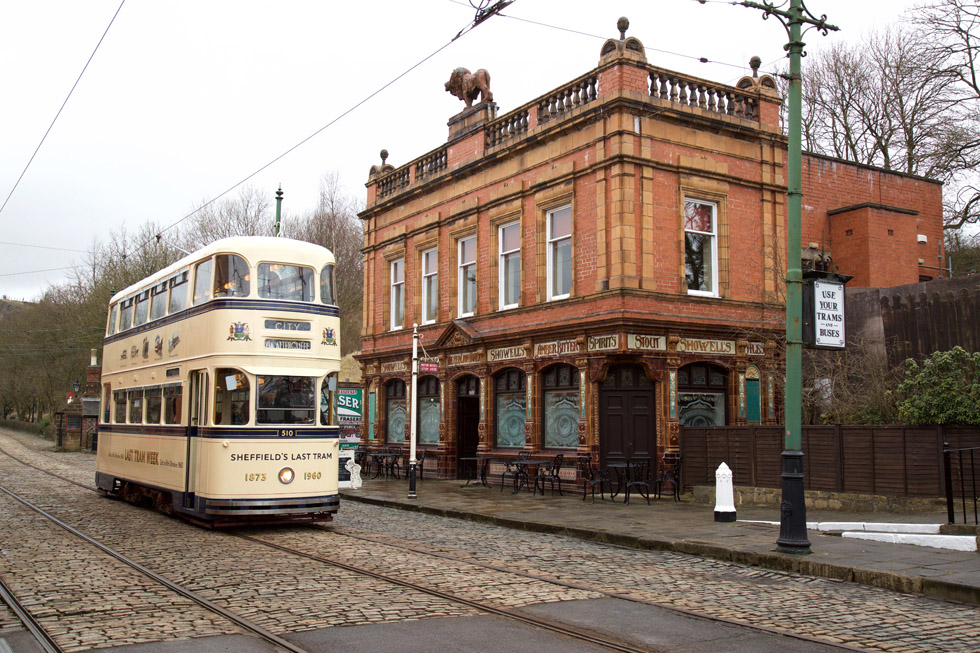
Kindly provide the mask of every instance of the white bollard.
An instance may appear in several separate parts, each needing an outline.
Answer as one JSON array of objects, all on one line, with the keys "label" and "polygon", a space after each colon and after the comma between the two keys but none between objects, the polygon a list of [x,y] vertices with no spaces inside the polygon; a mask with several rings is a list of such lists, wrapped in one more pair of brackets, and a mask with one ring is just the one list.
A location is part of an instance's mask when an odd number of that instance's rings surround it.
[{"label": "white bollard", "polygon": [[733,475],[731,469],[723,461],[716,471],[716,503],[714,511],[714,520],[717,522],[732,522],[736,521],[736,512],[734,504]]}]

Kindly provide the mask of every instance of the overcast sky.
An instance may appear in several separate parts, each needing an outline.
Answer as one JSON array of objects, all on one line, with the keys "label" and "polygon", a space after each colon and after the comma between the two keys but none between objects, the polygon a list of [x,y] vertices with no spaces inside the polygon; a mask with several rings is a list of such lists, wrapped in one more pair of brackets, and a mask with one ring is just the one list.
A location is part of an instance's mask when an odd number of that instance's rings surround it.
[{"label": "overcast sky", "polygon": [[[368,171],[385,147],[396,167],[444,144],[448,120],[464,106],[443,87],[454,67],[487,68],[500,115],[596,67],[603,39],[618,36],[616,21],[621,15],[630,18],[629,34],[643,41],[651,64],[729,84],[749,72],[747,61],[758,54],[769,71],[784,58],[785,31],[774,18],[764,21],[760,11],[717,1],[673,0],[520,0],[450,44],[452,38],[472,21],[475,11],[468,0],[365,0],[351,3],[328,0],[126,0],[75,90],[0,217],[0,296],[28,300],[67,278],[64,270],[36,272],[81,263],[93,244],[122,228],[135,232],[147,220],[168,226],[243,180],[328,124],[333,124],[246,182],[272,197],[281,182],[286,216],[313,209],[323,175],[337,173],[343,191],[363,202]],[[8,196],[119,7],[121,0],[4,0],[0,5],[0,204]],[[826,37],[811,31],[806,38],[809,52],[838,40],[856,43],[872,29],[896,22],[911,0],[810,0],[808,7],[842,29]],[[446,46],[382,92],[382,86]]]}]

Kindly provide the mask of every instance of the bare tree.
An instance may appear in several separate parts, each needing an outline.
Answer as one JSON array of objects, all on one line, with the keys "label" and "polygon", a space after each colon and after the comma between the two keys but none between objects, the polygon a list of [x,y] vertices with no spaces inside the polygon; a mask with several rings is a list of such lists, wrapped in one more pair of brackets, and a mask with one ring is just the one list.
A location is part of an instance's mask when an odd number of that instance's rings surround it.
[{"label": "bare tree", "polygon": [[319,203],[316,209],[295,221],[290,227],[290,237],[324,246],[334,254],[336,260],[335,279],[337,300],[341,313],[341,347],[344,354],[358,350],[360,345],[363,299],[363,261],[361,250],[363,243],[363,227],[357,215],[358,203],[342,192],[336,175],[327,175],[321,182]]},{"label": "bare tree", "polygon": [[225,237],[240,236],[272,235],[273,225],[273,218],[270,210],[272,199],[254,187],[242,186],[236,199],[225,199],[207,205],[191,217],[188,225],[184,227],[182,241],[185,249],[192,251]]}]

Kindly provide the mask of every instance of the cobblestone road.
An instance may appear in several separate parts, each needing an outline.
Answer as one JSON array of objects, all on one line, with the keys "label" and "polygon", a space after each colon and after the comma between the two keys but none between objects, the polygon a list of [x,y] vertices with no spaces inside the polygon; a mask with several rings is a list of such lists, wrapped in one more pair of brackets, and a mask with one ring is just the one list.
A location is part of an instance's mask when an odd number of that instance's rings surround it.
[{"label": "cobblestone road", "polygon": [[[541,603],[616,595],[752,625],[793,632],[826,641],[874,650],[905,651],[977,651],[978,608],[829,580],[763,570],[673,553],[639,551],[552,535],[544,535],[348,502],[334,524],[320,528],[304,527],[251,530],[252,536],[468,598],[514,609]],[[104,499],[56,479],[45,478],[0,455],[0,483],[25,494],[65,520],[164,575],[279,634],[336,626],[475,614],[470,608],[277,551],[225,534],[203,530],[151,512]],[[30,596],[37,597],[60,623],[97,622],[100,607],[124,600],[134,611],[136,603],[163,601],[161,619],[143,619],[143,612],[133,614],[123,633],[136,642],[203,636],[222,627],[216,617],[195,615],[196,606],[173,610],[178,598],[134,580],[100,558],[97,574],[87,565],[72,566],[71,561],[93,556],[93,550],[46,530],[8,500],[0,503],[0,520],[16,519],[19,537],[0,540],[0,576]],[[0,431],[0,448],[91,487],[95,460],[90,454],[50,454],[50,444]],[[75,650],[121,644],[119,632],[94,627],[88,632],[69,632]],[[90,576],[105,576],[107,585],[91,585]],[[0,629],[13,618],[0,612]],[[445,557],[407,550],[406,546]]]}]

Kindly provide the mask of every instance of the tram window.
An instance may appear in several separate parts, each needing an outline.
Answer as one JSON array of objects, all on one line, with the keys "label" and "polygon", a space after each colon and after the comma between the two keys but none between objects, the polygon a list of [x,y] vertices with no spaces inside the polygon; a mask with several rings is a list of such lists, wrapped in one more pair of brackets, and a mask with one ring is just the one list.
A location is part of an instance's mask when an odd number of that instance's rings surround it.
[{"label": "tram window", "polygon": [[113,394],[113,399],[115,407],[114,423],[121,424],[126,422],[127,406],[127,397],[125,391],[115,391]]},{"label": "tram window", "polygon": [[171,385],[163,387],[163,402],[164,424],[180,424],[182,415],[182,385]]},{"label": "tram window", "polygon": [[193,305],[197,305],[202,303],[211,299],[211,277],[212,261],[209,259],[198,263],[195,267],[195,279],[194,286]]},{"label": "tram window", "polygon": [[214,297],[248,297],[250,289],[250,277],[248,263],[242,258],[235,255],[218,255],[215,259]]},{"label": "tram window", "polygon": [[167,282],[165,281],[153,287],[151,293],[150,320],[156,320],[165,316],[167,307]]},{"label": "tram window", "polygon": [[133,326],[138,326],[146,323],[149,309],[149,291],[145,291],[135,297],[135,304]]},{"label": "tram window", "polygon": [[256,422],[262,424],[314,424],[315,406],[314,401],[315,377],[259,376],[257,380],[257,407]]},{"label": "tram window", "polygon": [[143,390],[140,389],[128,391],[129,407],[129,417],[128,422],[132,424],[140,424],[143,420]]},{"label": "tram window", "polygon": [[154,387],[148,387],[144,389],[144,394],[146,406],[146,416],[145,423],[150,424],[159,424],[161,415],[162,404],[161,389],[158,385]]},{"label": "tram window", "polygon": [[258,294],[260,298],[313,302],[314,277],[312,268],[279,264],[263,263],[258,266]]},{"label": "tram window", "polygon": [[188,280],[189,270],[184,270],[176,276],[170,279],[169,283],[171,287],[168,310],[169,314],[177,313],[185,308],[187,304]]},{"label": "tram window", "polygon": [[119,332],[129,329],[132,325],[133,303],[133,297],[122,301],[122,308],[120,317]]},{"label": "tram window", "polygon": [[112,395],[109,384],[103,384],[102,392],[103,404],[103,410],[102,423],[107,424],[110,422],[111,405],[112,401]]},{"label": "tram window", "polygon": [[250,386],[247,376],[238,369],[215,369],[215,390],[214,425],[240,425],[247,424],[249,420]]},{"label": "tram window", "polygon": [[325,265],[321,272],[320,279],[320,295],[321,303],[331,305],[336,305],[334,294],[334,265]]},{"label": "tram window", "polygon": [[113,304],[110,310],[109,320],[107,332],[108,335],[112,335],[116,332],[117,324],[118,308],[118,304]]},{"label": "tram window", "polygon": [[321,390],[320,405],[320,424],[323,426],[335,426],[338,424],[337,417],[336,393],[338,376],[335,372],[323,378]]}]

